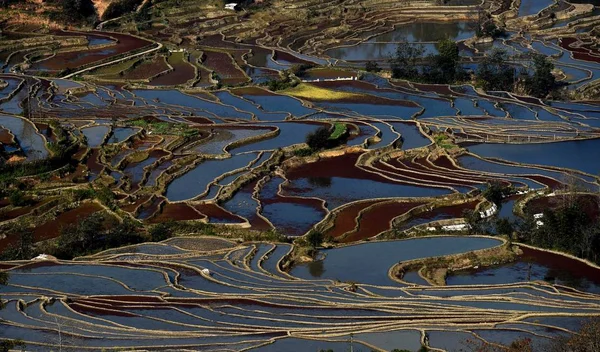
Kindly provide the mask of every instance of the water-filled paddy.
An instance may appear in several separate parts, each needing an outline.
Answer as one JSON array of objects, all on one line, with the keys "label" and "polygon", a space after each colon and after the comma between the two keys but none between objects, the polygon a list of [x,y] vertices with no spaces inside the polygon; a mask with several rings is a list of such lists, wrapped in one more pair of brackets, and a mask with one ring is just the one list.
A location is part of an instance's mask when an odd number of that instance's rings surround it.
[{"label": "water-filled paddy", "polygon": [[413,42],[436,42],[442,39],[448,38],[457,41],[467,39],[475,35],[476,24],[467,22],[430,22],[416,21],[408,24],[402,24],[395,27],[393,31],[376,36],[368,40],[368,42],[398,42],[402,41]]},{"label": "water-filled paddy", "polygon": [[37,160],[46,158],[49,154],[49,153],[45,146],[45,140],[37,131],[34,125],[30,122],[22,118],[6,115],[0,115],[0,125],[9,130],[16,137],[18,142],[26,157],[31,160]]},{"label": "water-filled paddy", "polygon": [[[554,143],[522,145],[506,144],[480,144],[468,147],[471,152],[484,157],[488,157],[497,158],[519,163],[534,164],[572,169],[581,171],[593,175],[598,175],[600,172],[600,165],[591,161],[600,159],[599,139],[592,140],[573,141]],[[572,157],[576,154],[577,158]]]},{"label": "water-filled paddy", "polygon": [[208,185],[215,179],[225,173],[244,167],[257,157],[255,154],[240,154],[221,160],[207,160],[202,162],[191,170],[176,179],[168,185],[166,192],[166,197],[171,201],[180,201],[194,198],[207,191]]},{"label": "water-filled paddy", "polygon": [[[374,242],[322,251],[325,257],[322,262],[322,273],[319,278],[325,278],[343,281],[354,281],[367,284],[395,286],[395,282],[387,276],[388,270],[395,264],[402,261],[427,257],[454,254],[480,249],[489,248],[499,245],[501,241],[489,238],[445,237],[439,237],[386,242]],[[308,267],[318,264],[312,263],[295,267],[290,273],[293,276],[306,279],[315,278]]]},{"label": "water-filled paddy", "polygon": [[502,284],[518,282],[526,282],[538,280],[560,285],[568,286],[583,291],[596,293],[600,292],[600,281],[597,276],[598,273],[584,264],[572,259],[564,258],[554,254],[549,254],[539,251],[524,248],[524,254],[515,262],[500,266],[488,268],[480,270],[469,270],[448,276],[447,281],[448,285],[465,285],[480,284],[487,285]]}]

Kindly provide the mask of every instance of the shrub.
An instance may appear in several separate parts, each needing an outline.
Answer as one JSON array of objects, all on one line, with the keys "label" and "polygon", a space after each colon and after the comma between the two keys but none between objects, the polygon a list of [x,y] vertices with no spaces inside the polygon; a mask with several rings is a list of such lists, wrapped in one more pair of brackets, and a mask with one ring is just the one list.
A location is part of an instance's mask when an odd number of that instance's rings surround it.
[{"label": "shrub", "polygon": [[294,150],[294,155],[301,157],[304,157],[312,155],[313,151],[311,148],[300,148],[302,149],[298,149]]},{"label": "shrub", "polygon": [[324,234],[321,232],[315,230],[311,230],[307,236],[307,241],[312,248],[316,248],[320,246],[324,240]]},{"label": "shrub", "polygon": [[15,350],[19,347],[23,351],[26,345],[22,340],[0,340],[0,352],[7,352]]},{"label": "shrub", "polygon": [[74,201],[81,201],[87,199],[93,199],[95,196],[95,191],[90,187],[91,188],[83,189],[77,189],[72,191]]},{"label": "shrub", "polygon": [[295,64],[297,65],[293,65],[290,69],[290,72],[296,76],[297,77],[302,77],[306,75],[306,71],[314,67],[316,65],[312,64]]},{"label": "shrub", "polygon": [[171,237],[172,231],[172,227],[171,223],[159,223],[151,228],[149,231],[151,239],[151,241],[155,242],[159,242],[167,239]]},{"label": "shrub", "polygon": [[489,201],[500,207],[502,200],[504,196],[510,193],[510,189],[502,184],[502,183],[497,181],[493,181],[487,184],[486,189],[482,193],[485,198]]},{"label": "shrub", "polygon": [[15,190],[10,193],[9,198],[11,205],[21,207],[19,206],[24,206],[28,205],[29,202],[22,191],[18,190]]},{"label": "shrub", "polygon": [[365,66],[365,70],[368,72],[372,72],[376,73],[381,71],[381,68],[380,68],[378,63],[370,60],[366,62]]}]

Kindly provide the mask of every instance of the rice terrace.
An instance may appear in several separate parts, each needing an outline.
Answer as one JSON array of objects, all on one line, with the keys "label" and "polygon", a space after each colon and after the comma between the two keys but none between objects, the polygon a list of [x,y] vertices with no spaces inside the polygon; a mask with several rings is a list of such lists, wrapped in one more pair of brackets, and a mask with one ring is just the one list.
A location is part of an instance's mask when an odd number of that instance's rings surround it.
[{"label": "rice terrace", "polygon": [[230,0],[0,0],[0,351],[339,351],[600,352],[600,38],[600,2],[593,0]]}]

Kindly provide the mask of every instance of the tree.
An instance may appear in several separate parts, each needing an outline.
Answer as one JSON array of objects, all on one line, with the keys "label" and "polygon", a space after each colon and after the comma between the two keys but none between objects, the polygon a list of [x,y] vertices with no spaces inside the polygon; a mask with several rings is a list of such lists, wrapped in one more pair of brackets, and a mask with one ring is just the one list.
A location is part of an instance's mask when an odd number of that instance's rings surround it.
[{"label": "tree", "polygon": [[140,0],[119,0],[110,3],[107,7],[102,16],[102,20],[106,20],[119,17],[130,12],[134,11],[141,2]]},{"label": "tree", "polygon": [[25,350],[25,343],[21,340],[1,340],[0,343],[0,352],[6,352],[13,351],[18,348],[21,348],[22,352],[23,351]]},{"label": "tree", "polygon": [[534,72],[532,76],[528,76],[525,81],[526,86],[530,95],[541,98],[546,98],[551,92],[557,88],[556,79],[552,73],[554,69],[554,65],[546,56],[539,54],[534,54],[532,58]]},{"label": "tree", "polygon": [[16,238],[16,243],[9,246],[0,256],[1,260],[30,260],[34,255],[34,240],[33,233],[24,221],[20,221],[15,223],[7,235],[11,238]]},{"label": "tree", "polygon": [[321,245],[324,239],[324,234],[321,232],[315,230],[311,230],[307,236],[307,240],[313,249],[315,249]]},{"label": "tree", "polygon": [[558,339],[551,344],[551,352],[557,351],[588,352],[595,352],[600,351],[600,318],[593,318],[584,323],[578,333],[574,334],[567,338]]},{"label": "tree", "polygon": [[152,18],[151,6],[151,1],[146,1],[138,11],[134,13],[134,19],[137,24],[137,29],[140,30],[144,30],[150,28],[150,23],[149,23]]},{"label": "tree", "polygon": [[488,91],[493,90],[507,90],[507,87],[513,87],[515,82],[516,69],[509,65],[506,51],[502,50],[495,50],[489,55],[485,56],[480,63],[476,72],[476,79],[477,85]]},{"label": "tree", "polygon": [[19,206],[17,207],[28,205],[28,199],[27,199],[22,191],[17,189],[18,190],[14,190],[10,193],[9,198],[10,203],[14,206]]},{"label": "tree", "polygon": [[405,39],[400,41],[400,42],[396,48],[396,52],[388,59],[391,69],[393,78],[407,79],[409,80],[418,78],[420,74],[418,66],[419,61],[422,60],[425,50],[423,45],[407,42]]},{"label": "tree", "polygon": [[368,72],[372,72],[376,73],[381,71],[381,69],[376,61],[368,60],[365,65],[365,70]]},{"label": "tree", "polygon": [[459,60],[460,60],[458,44],[450,39],[441,39],[436,45],[438,50],[438,54],[434,56],[429,60],[433,63],[435,69],[429,72],[434,75],[428,80],[432,83],[451,83],[455,81],[460,74],[459,69],[462,69],[459,65]]},{"label": "tree", "polygon": [[531,339],[527,338],[523,338],[513,341],[509,346],[503,346],[493,345],[478,339],[468,339],[464,342],[465,348],[458,350],[464,352],[533,352],[532,343]]},{"label": "tree", "polygon": [[496,38],[504,35],[505,31],[497,26],[492,17],[490,13],[485,12],[480,9],[478,12],[478,17],[476,31],[476,37],[489,37]]},{"label": "tree", "polygon": [[87,254],[92,249],[100,247],[101,240],[104,239],[104,224],[105,218],[103,214],[99,213],[95,213],[85,218],[77,221],[61,229],[56,248],[56,256],[62,259],[71,259],[74,257]]},{"label": "tree", "polygon": [[478,234],[483,232],[482,219],[478,211],[471,210],[469,209],[464,210],[464,211],[462,215],[465,220],[465,222],[469,225],[471,234]]},{"label": "tree", "polygon": [[500,182],[496,181],[492,181],[488,183],[486,188],[482,194],[487,200],[495,204],[499,207],[501,206],[502,200],[505,194],[509,193],[509,189]]},{"label": "tree", "polygon": [[296,64],[292,66],[289,70],[289,72],[297,77],[304,77],[309,69],[313,68],[316,65],[308,63],[304,63],[306,64]]},{"label": "tree", "polygon": [[[5,285],[8,283],[8,274],[5,272],[0,272],[0,286]],[[0,308],[1,310],[4,306],[2,301],[0,298]]]},{"label": "tree", "polygon": [[103,204],[112,209],[116,208],[115,207],[114,200],[114,195],[112,191],[106,186],[105,185],[101,185],[96,191],[95,189],[96,198]]},{"label": "tree", "polygon": [[466,74],[460,63],[459,49],[457,43],[450,39],[442,39],[436,45],[439,54],[432,55],[425,57],[423,55],[425,51],[422,45],[413,43],[409,43],[404,41],[397,46],[396,53],[389,60],[393,78],[398,78],[437,84],[448,84],[465,78]]},{"label": "tree", "polygon": [[96,11],[92,1],[90,0],[58,0],[57,2],[62,9],[62,13],[59,14],[58,17],[65,22],[82,21],[94,18],[96,15]]},{"label": "tree", "polygon": [[166,222],[168,223],[160,223],[152,227],[149,232],[151,237],[152,242],[159,242],[167,239],[171,237],[172,229],[171,222]]},{"label": "tree", "polygon": [[331,141],[329,140],[330,132],[329,128],[324,126],[319,128],[315,131],[310,133],[306,136],[306,143],[310,148],[314,150],[318,150],[327,148],[331,145]]},{"label": "tree", "polygon": [[[564,251],[589,260],[597,261],[600,253],[600,223],[592,220],[578,202],[573,204],[555,209],[546,209],[543,213],[541,220],[541,224],[530,228],[528,232],[522,234],[524,238],[534,245],[545,248],[550,248]],[[532,213],[529,222],[534,222]]]},{"label": "tree", "polygon": [[495,222],[496,233],[499,235],[506,235],[510,236],[513,232],[514,229],[512,224],[509,219],[505,218],[497,218]]},{"label": "tree", "polygon": [[99,244],[104,248],[120,247],[124,245],[134,244],[142,242],[146,240],[139,231],[141,224],[129,217],[124,217],[122,223],[112,218],[112,223],[107,234],[105,243]]}]

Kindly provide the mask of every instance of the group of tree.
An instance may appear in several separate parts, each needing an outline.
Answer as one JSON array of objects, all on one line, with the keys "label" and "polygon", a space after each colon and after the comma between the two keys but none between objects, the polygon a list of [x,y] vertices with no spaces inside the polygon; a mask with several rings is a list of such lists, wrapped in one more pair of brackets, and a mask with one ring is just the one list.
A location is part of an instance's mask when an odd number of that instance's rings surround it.
[{"label": "group of tree", "polygon": [[538,220],[534,219],[532,214],[522,223],[518,234],[521,240],[525,241],[539,247],[553,249],[569,253],[596,263],[600,263],[600,222],[585,211],[586,204],[584,199],[581,199],[577,202],[563,205],[553,209],[546,209],[543,213],[543,217]]},{"label": "group of tree", "polygon": [[[539,54],[532,54],[528,57],[519,58],[519,62],[526,64],[518,69],[517,61],[502,50],[495,50],[481,59],[475,72],[470,76],[460,62],[459,48],[457,43],[449,39],[444,39],[436,43],[437,53],[425,55],[425,47],[421,44],[404,41],[398,45],[395,52],[388,60],[393,78],[432,84],[452,84],[473,81],[485,90],[515,91],[520,89],[524,93],[541,98],[545,98],[560,88],[553,73],[554,65],[547,57]],[[379,68],[376,62],[368,61],[365,69],[375,73]]]},{"label": "group of tree", "polygon": [[120,221],[101,212],[98,212],[76,222],[65,226],[60,232],[58,239],[50,249],[49,253],[61,259],[71,259],[74,257],[87,255],[99,251],[147,241],[140,224],[128,217]]},{"label": "group of tree", "polygon": [[134,14],[134,20],[137,24],[137,28],[139,31],[149,29],[151,25],[150,20],[151,22],[152,16],[152,2],[147,0]]},{"label": "group of tree", "polygon": [[457,43],[449,39],[443,39],[436,44],[439,53],[425,56],[425,48],[420,44],[406,42],[398,45],[395,55],[392,56],[389,61],[392,72],[392,77],[428,83],[451,83],[465,77],[463,68],[459,64],[459,49]]},{"label": "group of tree", "polygon": [[493,91],[512,90],[514,87],[517,75],[517,71],[515,67],[509,63],[509,59],[506,51],[500,50],[493,50],[490,54],[485,56],[479,63],[476,74],[476,85],[487,91]]},{"label": "group of tree", "polygon": [[519,90],[523,93],[540,98],[545,98],[558,90],[561,86],[553,75],[554,65],[546,56],[539,54],[532,54],[528,59],[528,67],[522,67],[517,70],[517,66],[512,62],[506,51],[500,50],[494,50],[480,61],[475,75],[476,85],[488,91],[497,90]]},{"label": "group of tree", "polygon": [[59,237],[54,241],[36,247],[34,240],[33,232],[27,224],[20,222],[15,224],[7,235],[15,239],[15,243],[0,254],[0,260],[28,260],[40,253],[50,254],[60,259],[71,259],[78,256],[83,256],[106,249],[144,242],[149,240],[140,223],[126,216],[121,222],[114,217],[102,212],[97,212],[65,226],[59,232]]},{"label": "group of tree", "polygon": [[283,90],[297,86],[299,84],[299,80],[296,77],[291,70],[286,70],[281,73],[281,77],[278,79],[272,79],[266,82],[268,89],[272,91],[278,91]]},{"label": "group of tree", "polygon": [[425,55],[425,46],[415,43],[403,42],[397,46],[395,54],[390,57],[388,61],[391,69],[393,78],[402,79],[426,83],[444,84],[448,84],[467,79],[466,72],[460,63],[459,49],[457,43],[449,39],[442,39],[436,45],[437,53]]}]

